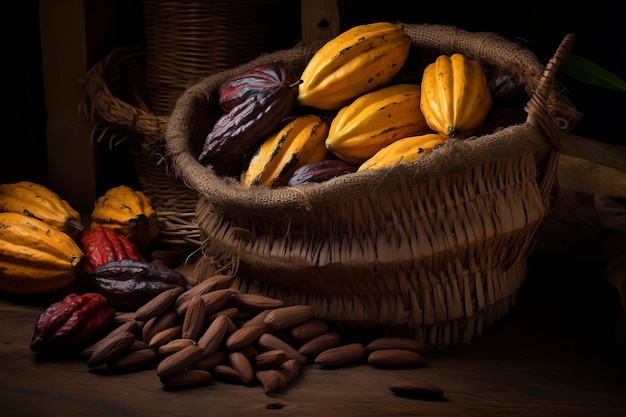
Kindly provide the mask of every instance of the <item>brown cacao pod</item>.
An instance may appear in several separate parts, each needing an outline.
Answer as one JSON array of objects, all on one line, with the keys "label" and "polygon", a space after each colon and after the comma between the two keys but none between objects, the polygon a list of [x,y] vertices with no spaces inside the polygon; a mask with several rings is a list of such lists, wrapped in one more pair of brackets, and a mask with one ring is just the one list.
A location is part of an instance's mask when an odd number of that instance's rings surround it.
[{"label": "brown cacao pod", "polygon": [[122,311],[134,311],[164,291],[178,287],[190,288],[190,286],[184,276],[177,271],[161,265],[130,259],[125,259],[107,263],[92,271],[85,274],[85,283],[95,291],[105,296],[111,306]]},{"label": "brown cacao pod", "polygon": [[526,96],[523,84],[519,80],[517,76],[509,72],[501,71],[493,76],[488,82],[488,88],[492,97],[493,107],[519,107],[523,108],[529,97]]},{"label": "brown cacao pod", "polygon": [[219,104],[223,111],[227,113],[231,111],[235,106],[241,103],[251,95],[259,94],[269,88],[273,88],[282,84],[290,85],[296,83],[298,80],[297,76],[286,66],[278,63],[262,64],[248,70],[235,75],[221,84],[219,90]]},{"label": "brown cacao pod", "polygon": [[133,259],[139,261],[145,261],[136,244],[128,239],[125,235],[118,233],[115,229],[102,226],[96,226],[88,230],[84,230],[79,237],[79,242],[86,256],[85,272],[90,272],[109,262],[118,261],[125,259]]},{"label": "brown cacao pod", "polygon": [[36,323],[30,346],[31,350],[37,352],[42,351],[79,350],[93,342],[101,335],[105,333],[114,316],[114,311],[105,297],[97,293],[91,293],[79,294],[73,293],[65,296],[62,300],[51,305],[40,315]]},{"label": "brown cacao pod", "polygon": [[357,168],[353,165],[342,160],[334,159],[324,159],[326,160],[319,161],[304,165],[301,167],[295,170],[288,182],[289,187],[308,182],[319,183],[344,174],[356,172]]},{"label": "brown cacao pod", "polygon": [[206,138],[202,151],[198,158],[199,162],[203,164],[212,164],[218,171],[222,170],[221,164],[240,161],[249,152],[262,140],[274,131],[285,117],[291,112],[295,105],[297,90],[296,85],[278,84],[274,87],[268,88],[257,94],[251,95],[241,103],[237,105],[229,112],[220,117]]}]

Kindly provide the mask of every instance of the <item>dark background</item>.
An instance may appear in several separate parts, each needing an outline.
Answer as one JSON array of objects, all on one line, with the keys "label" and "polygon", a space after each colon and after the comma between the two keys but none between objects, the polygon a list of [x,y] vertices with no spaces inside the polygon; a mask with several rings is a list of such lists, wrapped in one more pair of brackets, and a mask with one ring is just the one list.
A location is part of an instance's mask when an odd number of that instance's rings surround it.
[{"label": "dark background", "polygon": [[[544,62],[549,60],[565,35],[573,32],[577,37],[577,42],[572,53],[588,58],[626,80],[625,14],[622,0],[602,0],[586,3],[581,7],[565,1],[499,2],[455,2],[451,1],[421,2],[392,0],[374,1],[338,0],[342,31],[356,24],[385,20],[412,23],[432,23],[452,25],[471,31],[489,31],[499,33],[524,44]],[[3,145],[0,151],[0,178],[5,182],[18,180],[14,177],[47,183],[46,116],[43,92],[37,0],[21,0],[6,4],[2,18],[2,43],[4,83],[2,89]],[[626,117],[626,94],[587,85],[563,75],[558,78],[566,94],[584,117],[572,132],[611,144],[626,145],[626,135],[621,124]],[[290,48],[300,40],[300,1],[279,0],[277,6],[271,50]],[[116,2],[121,14],[116,31],[120,37],[113,41],[116,45],[140,43],[142,35],[141,0],[110,0]],[[24,173],[18,167],[26,166],[33,167]]]},{"label": "dark background", "polygon": [[[484,2],[476,1],[451,2],[447,1],[419,2],[392,0],[381,2],[367,0],[358,2],[361,11],[358,15],[347,12],[342,14],[342,24],[350,25],[358,21],[391,20],[397,19],[409,23],[436,23],[452,25],[471,31],[483,31],[496,32],[521,43],[532,51],[544,62],[550,60],[566,33],[574,33],[578,39],[572,53],[591,60],[626,80],[626,17],[625,2],[616,0],[601,0],[583,3],[582,6],[569,1]],[[567,95],[578,110],[583,113],[583,118],[574,132],[590,138],[626,146],[626,134],[616,127],[617,121],[626,118],[626,94],[591,86],[561,74],[559,78]],[[346,7],[351,7],[357,1],[339,1]],[[384,3],[384,9],[375,5]]]}]

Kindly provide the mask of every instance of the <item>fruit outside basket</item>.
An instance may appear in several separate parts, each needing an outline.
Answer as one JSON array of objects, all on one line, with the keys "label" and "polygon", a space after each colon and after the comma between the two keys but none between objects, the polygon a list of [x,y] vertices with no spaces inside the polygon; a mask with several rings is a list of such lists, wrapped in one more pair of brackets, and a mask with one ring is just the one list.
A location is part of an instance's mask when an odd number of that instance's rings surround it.
[{"label": "fruit outside basket", "polygon": [[129,153],[141,187],[154,204],[161,228],[159,243],[191,250],[199,248],[202,241],[195,216],[195,206],[198,200],[197,194],[174,176],[164,155],[164,133],[170,113],[177,99],[187,87],[206,76],[244,63],[267,51],[272,32],[271,23],[277,0],[242,0],[234,7],[230,2],[201,0],[184,2],[155,0],[142,0],[145,42],[141,45],[118,47],[88,70],[84,80],[84,87],[87,93],[89,115],[94,127],[95,141],[108,140],[112,146],[123,144]]},{"label": "fruit outside basket", "polygon": [[534,248],[539,230],[558,193],[557,170],[561,134],[575,125],[578,113],[554,87],[557,69],[574,44],[574,35],[567,35],[546,67],[529,50],[494,33],[473,33],[446,25],[403,25],[413,43],[409,58],[422,54],[429,57],[460,52],[480,62],[490,74],[506,68],[518,76],[530,98],[526,106],[526,123],[510,126],[490,134],[466,140],[450,140],[441,148],[418,161],[384,170],[356,172],[321,183],[271,189],[260,187],[246,189],[234,178],[217,176],[211,167],[200,164],[197,159],[205,139],[219,115],[217,88],[227,77],[263,62],[282,62],[299,74],[320,45],[299,45],[292,49],[275,52],[233,69],[209,76],[184,92],[171,114],[165,136],[167,153],[177,174],[199,197],[196,213],[203,242],[203,256],[196,265],[198,277],[226,271],[237,275],[234,286],[243,292],[264,294],[284,300],[288,304],[307,304],[313,306],[318,317],[334,322],[341,330],[363,337],[406,336],[418,339],[429,349],[468,343],[514,307],[517,291],[526,277],[527,261]]}]

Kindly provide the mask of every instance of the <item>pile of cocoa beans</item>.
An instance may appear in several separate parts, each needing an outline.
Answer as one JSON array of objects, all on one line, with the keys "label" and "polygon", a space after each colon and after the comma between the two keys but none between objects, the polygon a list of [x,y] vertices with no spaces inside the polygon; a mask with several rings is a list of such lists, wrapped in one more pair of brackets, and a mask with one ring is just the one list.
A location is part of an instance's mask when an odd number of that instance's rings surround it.
[{"label": "pile of cocoa beans", "polygon": [[[316,318],[314,309],[307,305],[285,305],[283,301],[263,295],[243,293],[231,287],[234,277],[230,275],[215,275],[188,289],[180,287],[164,291],[133,312],[117,312],[114,318],[115,327],[101,338],[80,352],[89,368],[106,367],[112,372],[129,372],[156,367],[156,374],[166,388],[183,388],[206,384],[215,379],[252,386],[261,385],[266,394],[287,386],[306,364],[313,364],[326,368],[336,368],[360,362],[383,368],[415,367],[423,364],[423,345],[415,339],[402,337],[381,337],[366,344],[352,341],[344,341],[340,333],[332,329],[328,322]],[[400,381],[389,387],[394,394],[419,398],[438,398],[444,395],[440,388],[421,381]]]}]

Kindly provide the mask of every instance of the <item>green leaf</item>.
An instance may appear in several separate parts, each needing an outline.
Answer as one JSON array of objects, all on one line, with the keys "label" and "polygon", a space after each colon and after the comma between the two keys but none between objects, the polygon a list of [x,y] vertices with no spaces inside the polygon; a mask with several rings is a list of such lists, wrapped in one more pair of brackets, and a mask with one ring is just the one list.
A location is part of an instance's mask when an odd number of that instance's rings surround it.
[{"label": "green leaf", "polygon": [[583,57],[571,53],[562,64],[560,70],[565,74],[584,83],[621,92],[626,93],[626,82],[613,73],[597,64]]}]

